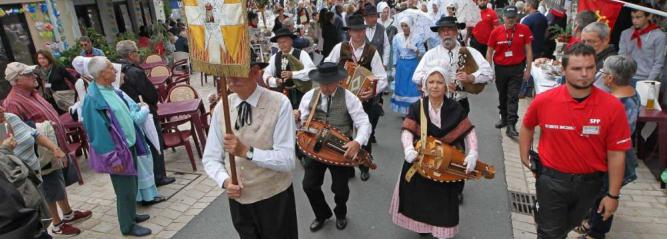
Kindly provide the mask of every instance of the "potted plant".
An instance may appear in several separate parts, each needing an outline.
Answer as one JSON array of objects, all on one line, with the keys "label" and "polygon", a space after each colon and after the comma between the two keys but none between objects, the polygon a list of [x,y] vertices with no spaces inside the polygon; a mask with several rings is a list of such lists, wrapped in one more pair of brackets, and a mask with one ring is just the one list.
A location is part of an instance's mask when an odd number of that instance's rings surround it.
[{"label": "potted plant", "polygon": [[565,28],[560,27],[562,26],[556,25],[552,25],[547,29],[551,36],[555,36],[552,38],[554,39],[558,42],[565,42],[565,43],[569,42],[573,34],[573,31],[572,26],[569,25]]}]

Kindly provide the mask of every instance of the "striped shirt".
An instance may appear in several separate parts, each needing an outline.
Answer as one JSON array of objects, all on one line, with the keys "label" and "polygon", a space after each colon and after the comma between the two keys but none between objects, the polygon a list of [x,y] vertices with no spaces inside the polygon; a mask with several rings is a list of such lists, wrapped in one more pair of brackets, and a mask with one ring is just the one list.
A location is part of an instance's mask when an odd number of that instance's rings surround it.
[{"label": "striped shirt", "polygon": [[17,144],[13,151],[14,155],[26,163],[32,170],[36,171],[40,171],[40,164],[34,148],[37,136],[39,135],[38,131],[24,123],[19,117],[14,114],[10,113],[4,113],[5,121],[7,122]]},{"label": "striped shirt", "polygon": [[9,94],[3,102],[4,107],[6,112],[13,113],[26,123],[32,123],[33,125],[46,121],[50,121],[54,128],[57,137],[58,145],[64,153],[68,153],[69,151],[67,147],[66,133],[65,129],[60,121],[59,116],[53,106],[40,95],[37,90],[28,91],[20,88],[21,87],[13,87]]}]

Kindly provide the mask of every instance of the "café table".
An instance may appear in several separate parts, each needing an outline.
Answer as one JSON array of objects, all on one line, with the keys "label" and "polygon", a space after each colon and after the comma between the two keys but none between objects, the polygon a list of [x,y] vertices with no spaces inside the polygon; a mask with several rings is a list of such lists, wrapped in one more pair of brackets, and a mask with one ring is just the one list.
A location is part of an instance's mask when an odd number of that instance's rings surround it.
[{"label": "caf\u00e9 table", "polygon": [[555,80],[559,79],[547,73],[544,69],[534,62],[533,61],[531,69],[531,74],[533,78],[534,84],[535,94],[539,94],[554,88],[558,87],[560,84]]},{"label": "caf\u00e9 table", "polygon": [[201,152],[203,152],[206,142],[206,138],[204,130],[204,124],[202,116],[205,111],[203,103],[201,99],[197,98],[197,99],[188,100],[172,102],[167,102],[158,104],[158,108],[157,112],[158,116],[161,120],[166,119],[177,116],[190,116],[191,122],[194,126],[196,135],[199,139]]},{"label": "caf\u00e9 table", "polygon": [[[659,178],[661,173],[667,166],[667,115],[664,111],[654,110],[648,110],[642,105],[637,121],[646,123],[651,122],[655,122],[659,125],[657,126],[658,134],[657,144],[658,150],[658,168],[651,168],[651,172],[657,177]],[[648,155],[647,159],[651,158],[652,155]],[[661,186],[663,188],[666,186],[662,183]]]}]

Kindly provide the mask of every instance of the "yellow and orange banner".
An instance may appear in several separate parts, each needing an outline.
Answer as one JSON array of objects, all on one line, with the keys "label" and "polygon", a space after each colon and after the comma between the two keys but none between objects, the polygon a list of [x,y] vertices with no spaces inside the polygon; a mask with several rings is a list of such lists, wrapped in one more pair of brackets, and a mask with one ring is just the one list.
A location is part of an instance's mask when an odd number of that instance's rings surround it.
[{"label": "yellow and orange banner", "polygon": [[194,70],[221,77],[247,77],[249,72],[250,58],[250,48],[247,31],[246,8],[246,0],[183,0],[183,4],[189,36],[189,49]]}]

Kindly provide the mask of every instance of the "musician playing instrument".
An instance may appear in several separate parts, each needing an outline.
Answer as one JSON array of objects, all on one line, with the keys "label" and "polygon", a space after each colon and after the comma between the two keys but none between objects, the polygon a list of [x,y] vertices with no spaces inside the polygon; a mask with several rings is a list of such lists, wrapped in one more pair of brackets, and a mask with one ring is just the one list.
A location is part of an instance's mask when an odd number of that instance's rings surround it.
[{"label": "musician playing instrument", "polygon": [[[427,75],[425,86],[428,95],[412,105],[409,113],[403,122],[401,138],[405,154],[405,159],[399,179],[393,195],[390,211],[394,223],[406,229],[422,234],[431,234],[437,238],[451,238],[457,233],[459,220],[459,205],[458,190],[463,181],[447,182],[438,182],[427,178],[418,173],[406,178],[411,168],[420,158],[414,145],[420,138],[420,113],[424,113],[428,125],[426,131],[427,136],[436,138],[462,151],[467,150],[464,162],[466,174],[475,170],[478,156],[476,134],[464,108],[456,101],[447,97],[447,93],[452,93],[452,89],[448,89],[448,83],[455,82],[453,78],[445,79],[446,72],[443,68],[435,67]],[[419,106],[423,101],[423,108]]]},{"label": "musician playing instrument", "polygon": [[[353,62],[371,71],[377,83],[374,95],[372,90],[364,90],[359,94],[359,98],[363,103],[364,110],[367,114],[372,125],[373,132],[370,137],[374,138],[374,130],[380,117],[383,113],[382,106],[382,93],[388,85],[387,78],[387,74],[383,65],[381,56],[375,48],[371,45],[366,43],[366,37],[365,32],[366,26],[363,18],[360,14],[356,14],[349,17],[347,21],[347,27],[343,28],[347,30],[350,36],[350,41],[345,41],[338,44],[334,47],[328,57],[324,58],[324,62],[329,62],[336,63],[344,67],[347,62]],[[360,166],[361,173],[360,178],[364,181],[369,179],[368,167]],[[368,152],[372,151],[370,143],[365,147]]]},{"label": "musician playing instrument", "polygon": [[[455,78],[457,81],[450,83],[456,85],[456,91],[451,92],[450,96],[460,104],[468,114],[470,110],[467,94],[463,89],[463,84],[469,83],[476,84],[485,84],[493,79],[493,70],[482,54],[473,48],[461,46],[456,39],[458,35],[458,30],[465,26],[457,22],[457,19],[453,17],[441,17],[431,29],[431,30],[438,33],[442,40],[442,44],[426,52],[422,58],[415,71],[412,79],[415,84],[422,86],[427,77],[427,73],[437,67],[441,67],[445,69],[445,73],[448,78]],[[477,66],[477,70],[471,73],[461,70],[459,64],[460,60],[473,61]],[[460,57],[462,49],[467,50],[472,59],[468,58]],[[459,190],[459,202],[463,201],[463,193],[464,184],[462,183]]]},{"label": "musician playing instrument", "polygon": [[307,73],[316,68],[307,52],[293,48],[293,40],[297,38],[290,30],[283,28],[276,31],[276,34],[269,40],[272,42],[277,42],[279,51],[270,58],[269,65],[265,70],[263,74],[263,78],[266,84],[272,88],[280,88],[285,91],[292,105],[293,109],[297,109],[303,95],[313,87]]},{"label": "musician playing instrument", "polygon": [[[224,111],[221,103],[216,105],[213,111],[208,138],[202,159],[203,166],[209,177],[226,190],[229,200],[230,213],[233,225],[241,238],[274,238],[289,239],[298,238],[296,211],[292,181],[292,171],[295,166],[295,125],[290,102],[283,94],[266,89],[257,85],[256,79],[231,77],[226,80],[231,92],[236,92],[228,96],[230,109],[229,116],[233,132],[225,132]],[[232,183],[230,161],[226,152],[234,154],[238,183]],[[257,75],[263,64],[252,61],[250,76]]]},{"label": "musician playing instrument", "polygon": [[[354,130],[356,130],[356,136],[342,147],[347,151],[341,156],[350,159],[355,158],[361,146],[366,145],[372,129],[367,115],[364,111],[361,101],[351,92],[340,86],[340,80],[347,78],[347,72],[340,66],[333,63],[325,62],[309,73],[311,79],[319,83],[319,87],[311,90],[305,94],[299,108],[295,113],[303,124],[307,124],[310,114],[314,114],[314,119],[328,124],[351,138]],[[332,189],[336,205],[333,211],[336,217],[336,226],[340,231],[347,226],[347,208],[346,204],[350,193],[348,184],[349,176],[354,169],[353,167],[335,166],[323,163],[307,157],[304,161],[305,174],[303,180],[303,187],[316,217],[310,226],[310,230],[314,232],[322,228],[327,219],[331,217],[332,213],[321,189],[325,172],[328,168],[332,177]]]},{"label": "musician playing instrument", "polygon": [[[442,41],[441,45],[427,51],[422,58],[415,71],[412,79],[415,84],[422,86],[429,72],[435,67],[443,67],[448,75],[455,75],[457,88],[455,93],[452,94],[455,98],[468,113],[470,111],[466,93],[462,87],[462,83],[468,83],[483,84],[492,80],[494,72],[489,63],[480,52],[473,48],[461,46],[456,39],[459,29],[466,27],[460,23],[456,23],[457,19],[453,17],[441,17],[431,29],[431,30],[438,33]],[[477,70],[471,73],[459,70],[459,60],[472,60],[477,66]],[[466,59],[458,57],[461,49],[467,50],[472,59]]]}]

